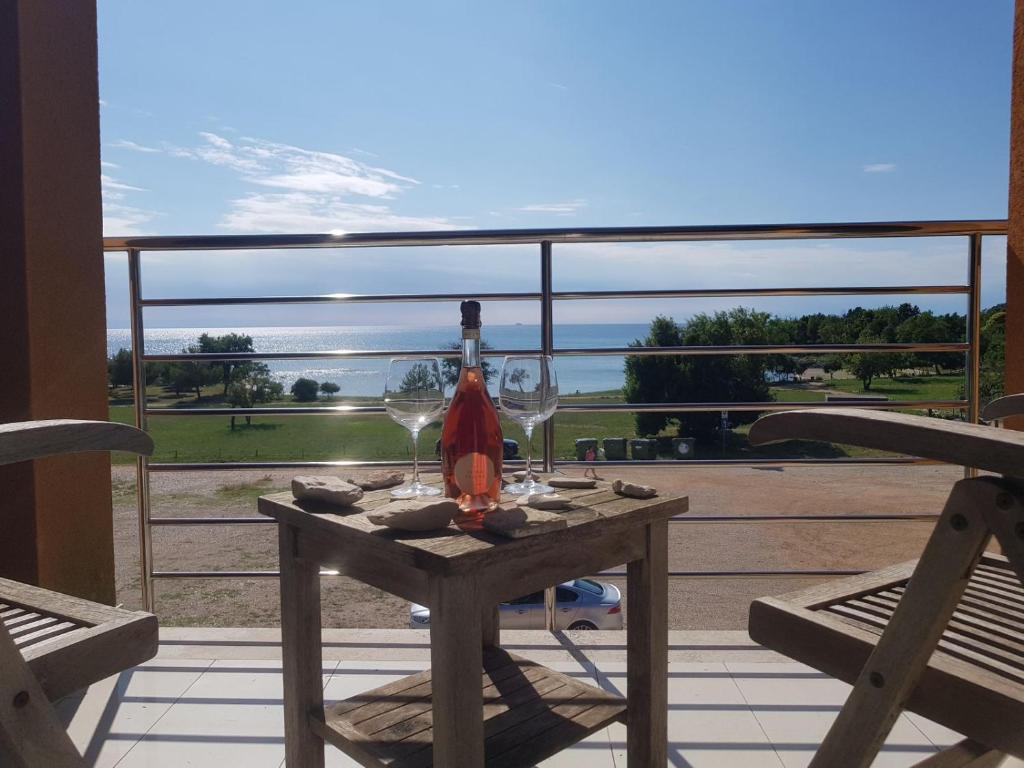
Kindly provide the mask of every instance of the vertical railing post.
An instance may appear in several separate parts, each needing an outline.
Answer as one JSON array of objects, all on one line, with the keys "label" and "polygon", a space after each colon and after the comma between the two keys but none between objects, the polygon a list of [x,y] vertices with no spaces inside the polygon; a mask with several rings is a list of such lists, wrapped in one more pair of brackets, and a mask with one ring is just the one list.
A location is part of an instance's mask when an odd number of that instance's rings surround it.
[{"label": "vertical railing post", "polygon": [[[982,235],[974,232],[969,238],[968,283],[968,304],[966,316],[966,340],[968,345],[965,370],[965,394],[967,401],[967,423],[977,424],[980,419],[980,400],[981,302]],[[972,477],[976,475],[974,468],[965,468],[965,477]]]},{"label": "vertical railing post", "polygon": [[[131,319],[131,339],[133,394],[136,428],[147,430],[146,403],[146,374],[144,356],[145,345],[144,336],[143,309],[141,303],[141,262],[139,249],[129,248],[128,255]],[[136,484],[138,528],[140,561],[140,577],[142,601],[145,610],[153,612],[155,604],[153,591],[152,544],[150,522],[151,509],[149,480],[148,457],[138,456],[136,463]]]},{"label": "vertical railing post", "polygon": [[[543,355],[553,355],[553,310],[552,287],[552,243],[548,241],[541,241],[541,347]],[[544,459],[543,464],[543,471],[550,474],[554,469],[554,415],[543,422]],[[550,632],[555,630],[555,588],[549,587],[544,591],[545,628]]]},{"label": "vertical railing post", "polygon": [[[552,243],[548,241],[541,241],[541,344],[542,354],[549,356],[553,354],[553,310],[552,287]],[[554,470],[554,415],[543,423],[544,458],[542,471],[550,473]]]}]

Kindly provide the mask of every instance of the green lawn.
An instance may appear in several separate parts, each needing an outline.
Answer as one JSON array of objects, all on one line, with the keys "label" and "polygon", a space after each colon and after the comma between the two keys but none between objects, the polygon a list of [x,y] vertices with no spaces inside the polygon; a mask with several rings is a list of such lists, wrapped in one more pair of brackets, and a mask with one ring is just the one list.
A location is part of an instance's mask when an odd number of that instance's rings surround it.
[{"label": "green lawn", "polygon": [[[412,446],[407,432],[384,415],[343,416],[337,415],[307,416],[255,416],[249,426],[239,417],[233,431],[228,416],[151,416],[149,429],[156,443],[156,462],[286,461],[345,459],[384,460],[410,460]],[[574,458],[576,438],[636,437],[634,418],[631,413],[563,413],[555,418],[556,456],[561,459]],[[720,443],[697,447],[701,458],[734,458],[798,456],[819,457],[879,455],[859,449],[810,443],[775,446],[752,450],[746,441],[747,425],[736,428],[723,449]],[[925,376],[875,380],[869,392],[907,400],[955,399],[962,384],[961,376]],[[823,389],[809,389],[801,385],[772,387],[775,400],[799,402],[823,400],[830,390],[857,393],[865,391],[857,379],[826,381]],[[150,407],[206,407],[223,405],[218,388],[207,389],[199,402],[192,396],[178,397],[157,387],[149,387]],[[111,394],[110,420],[133,424],[130,392],[120,391]],[[622,402],[621,392],[613,391],[562,397],[562,402]],[[421,456],[426,459],[434,458],[434,444],[440,433],[440,426],[432,426],[421,434]],[[504,435],[518,441],[524,454],[524,435],[519,425],[503,420]],[[320,405],[375,401],[364,399],[338,398]],[[533,438],[535,456],[540,454],[540,433]],[[296,405],[288,399],[270,405],[281,407]],[[116,463],[130,463],[130,456],[115,456]]]}]

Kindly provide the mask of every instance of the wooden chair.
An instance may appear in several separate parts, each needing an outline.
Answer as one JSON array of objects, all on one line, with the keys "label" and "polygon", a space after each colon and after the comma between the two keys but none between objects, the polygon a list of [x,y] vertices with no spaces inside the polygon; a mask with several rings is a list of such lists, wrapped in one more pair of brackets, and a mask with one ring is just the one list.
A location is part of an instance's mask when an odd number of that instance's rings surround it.
[{"label": "wooden chair", "polygon": [[[762,444],[797,438],[844,443],[935,459],[1000,474],[965,479],[955,483],[920,560],[755,602],[750,609],[749,631],[753,640],[855,686],[812,763],[815,768],[866,768],[872,762],[901,711],[907,708],[969,737],[962,742],[920,762],[917,766],[995,766],[1007,755],[1024,756],[1024,433],[909,415],[852,409],[788,411],[763,417],[750,428],[750,443]],[[994,535],[1006,556],[985,552]],[[1007,406],[998,402],[990,414]]]},{"label": "wooden chair", "polygon": [[[83,765],[82,760],[49,702],[154,657],[157,649],[157,620],[152,614],[115,608],[0,578],[0,765],[18,768],[61,768]],[[154,446],[148,434],[129,426],[104,422],[56,420],[0,424],[0,465],[53,455],[90,451],[126,451],[149,456]]]}]

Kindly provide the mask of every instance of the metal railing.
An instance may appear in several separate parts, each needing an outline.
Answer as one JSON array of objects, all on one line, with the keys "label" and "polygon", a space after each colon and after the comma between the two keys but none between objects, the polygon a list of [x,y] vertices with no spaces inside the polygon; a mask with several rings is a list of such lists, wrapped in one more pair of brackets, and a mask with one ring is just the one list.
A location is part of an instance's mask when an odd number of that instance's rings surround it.
[{"label": "metal railing", "polygon": [[[457,357],[453,350],[355,350],[275,352],[146,354],[144,310],[155,307],[440,302],[472,298],[484,301],[532,301],[540,303],[540,336],[538,348],[529,350],[488,350],[485,356],[540,353],[556,356],[756,355],[873,352],[963,352],[966,357],[965,398],[956,400],[857,402],[857,407],[964,410],[967,421],[978,422],[979,394],[982,237],[1006,234],[1006,220],[820,224],[439,231],[432,232],[323,235],[179,236],[105,238],[104,251],[128,253],[135,424],[145,430],[151,417],[170,417],[270,415],[281,416],[384,414],[383,406],[330,406],[275,408],[149,408],[144,395],[147,363],[193,361],[344,360],[400,356]],[[967,298],[967,333],[964,342],[941,343],[563,348],[554,346],[554,304],[579,300],[817,296],[942,295],[961,294]],[[792,240],[897,237],[967,237],[967,281],[962,284],[846,286],[590,291],[556,291],[552,281],[555,244],[760,240]],[[531,244],[539,247],[540,291],[472,294],[334,294],[242,297],[146,298],[143,294],[141,255],[144,251],[509,245]],[[153,565],[152,530],[154,526],[211,525],[244,525],[273,522],[267,517],[152,517],[149,473],[197,470],[272,469],[405,466],[407,461],[292,461],[168,463],[137,459],[137,496],[142,594],[145,607],[154,611],[153,580],[177,578],[250,578],[278,576],[276,571],[156,571]],[[569,403],[558,407],[564,413],[758,411],[849,406],[845,402],[772,402],[740,403],[685,402],[648,404]],[[601,461],[600,466],[677,465],[687,467],[865,464],[879,465],[932,463],[912,457],[871,458],[717,459],[669,461]],[[933,520],[933,516],[867,515],[813,516],[736,517],[735,522]],[[833,576],[856,571],[812,570],[673,572],[676,577]],[[545,471],[594,462],[554,461],[555,418],[543,423],[543,464]],[[718,516],[687,515],[672,522],[718,524],[734,521]]]}]

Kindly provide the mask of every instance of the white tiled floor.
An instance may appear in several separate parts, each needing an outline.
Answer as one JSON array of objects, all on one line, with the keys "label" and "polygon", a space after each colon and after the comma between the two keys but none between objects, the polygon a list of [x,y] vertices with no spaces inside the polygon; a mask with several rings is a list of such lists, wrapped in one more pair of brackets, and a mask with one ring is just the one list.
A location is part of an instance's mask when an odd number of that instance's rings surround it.
[{"label": "white tiled floor", "polygon": [[[260,650],[213,641],[209,630],[201,630],[203,658],[186,657],[190,641],[180,639],[187,630],[174,630],[179,642],[162,646],[160,656],[142,666],[93,686],[82,695],[62,701],[59,709],[89,765],[125,768],[190,767],[234,768],[281,768],[284,758],[281,671],[273,643],[249,643]],[[720,632],[711,643],[692,638],[673,642],[669,672],[669,765],[679,768],[744,766],[782,768],[805,767],[844,699],[848,687],[805,666],[777,660],[757,661],[748,639],[724,644]],[[324,662],[325,700],[334,702],[426,668],[422,635],[395,633],[392,641],[377,644],[337,642],[333,660]],[[609,690],[626,694],[622,642],[573,645],[540,633],[517,633],[514,650],[568,674],[587,677]],[[956,734],[915,715],[903,715],[896,725],[876,766],[907,766],[957,739]],[[626,765],[626,730],[616,723],[543,764],[560,767],[621,768]],[[328,747],[327,765],[336,768],[356,764]],[[693,661],[688,649],[714,646]],[[244,659],[247,652],[264,658]]]}]

